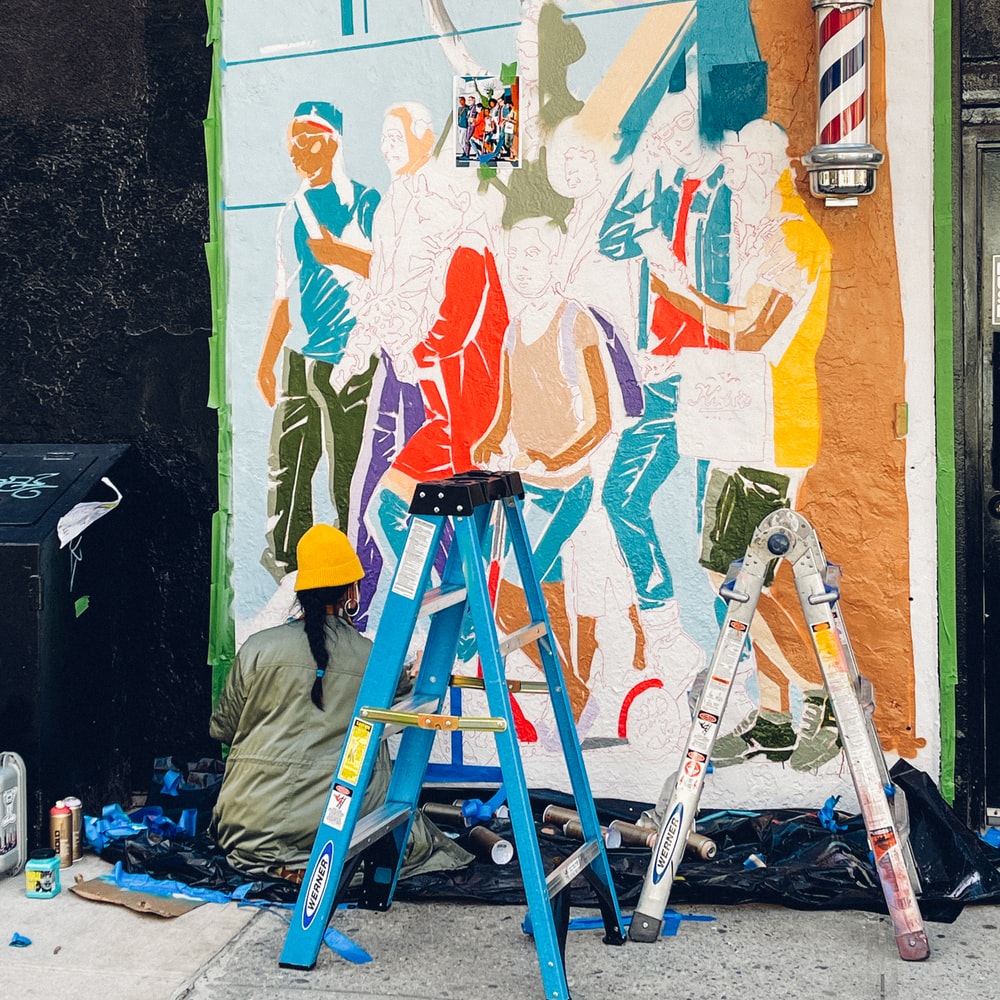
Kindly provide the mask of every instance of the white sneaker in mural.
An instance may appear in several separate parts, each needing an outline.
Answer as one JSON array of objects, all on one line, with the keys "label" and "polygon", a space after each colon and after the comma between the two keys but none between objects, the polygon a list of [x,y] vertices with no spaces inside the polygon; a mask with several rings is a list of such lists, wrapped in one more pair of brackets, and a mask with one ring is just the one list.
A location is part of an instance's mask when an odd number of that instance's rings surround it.
[{"label": "white sneaker in mural", "polygon": [[681,626],[679,608],[676,600],[671,600],[659,608],[642,610],[639,614],[645,640],[645,657],[647,668],[663,679],[672,687],[677,683],[690,684],[706,662],[704,650]]},{"label": "white sneaker in mural", "polygon": [[790,766],[797,771],[805,772],[815,770],[834,758],[840,753],[841,743],[835,717],[829,702],[829,696],[825,690],[812,690],[805,692],[796,748],[789,759]]}]

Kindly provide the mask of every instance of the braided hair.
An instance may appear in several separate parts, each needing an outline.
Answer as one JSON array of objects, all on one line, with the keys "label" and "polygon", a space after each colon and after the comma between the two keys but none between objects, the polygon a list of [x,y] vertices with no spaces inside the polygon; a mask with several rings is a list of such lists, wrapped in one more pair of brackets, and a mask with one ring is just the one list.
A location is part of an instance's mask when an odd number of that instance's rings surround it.
[{"label": "braided hair", "polygon": [[351,584],[339,586],[309,589],[299,591],[297,597],[304,614],[304,628],[317,669],[311,692],[311,699],[318,709],[323,710],[323,677],[329,663],[329,652],[326,642],[326,620],[329,608],[333,608],[336,613],[340,614]]}]

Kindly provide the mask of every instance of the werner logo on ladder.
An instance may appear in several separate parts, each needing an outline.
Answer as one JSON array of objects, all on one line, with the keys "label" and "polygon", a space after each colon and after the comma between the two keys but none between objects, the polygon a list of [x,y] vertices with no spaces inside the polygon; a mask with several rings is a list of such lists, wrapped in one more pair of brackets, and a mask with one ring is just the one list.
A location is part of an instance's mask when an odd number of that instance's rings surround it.
[{"label": "werner logo on ladder", "polygon": [[756,529],[744,559],[719,591],[727,603],[727,611],[690,730],[689,737],[628,934],[633,941],[654,942],[659,936],[665,908],[695,817],[713,747],[769,567],[774,560],[784,558],[792,565],[797,592],[826,686],[861,809],[900,954],[905,960],[923,960],[930,952],[915,894],[919,889],[916,871],[905,832],[905,798],[891,783],[871,717],[861,702],[871,703],[870,686],[859,672],[838,605],[837,568],[827,562],[814,530],[803,517],[790,509],[770,513]]},{"label": "werner logo on ladder", "polygon": [[[307,969],[314,967],[339,890],[361,863],[363,878],[359,906],[384,910],[390,905],[436,731],[476,730],[493,732],[546,996],[550,1000],[569,1000],[563,957],[569,916],[569,884],[583,874],[598,898],[608,944],[624,944],[624,928],[602,835],[573,722],[572,713],[522,515],[522,489],[518,473],[471,473],[416,487],[406,543],[391,586],[319,830],[280,959],[283,967]],[[529,642],[537,642],[585,843],[545,876],[517,740],[510,691],[526,688],[504,677],[504,656]],[[530,623],[502,641],[498,638],[483,550],[491,513],[499,505],[530,611]],[[439,714],[450,685],[463,618],[467,607],[471,613],[490,718]],[[362,818],[361,804],[372,775],[381,739],[402,728],[403,733],[385,803]],[[392,702],[419,615],[431,615],[427,641],[412,694],[399,704]],[[429,587],[430,573],[448,521],[455,529],[439,587]],[[461,687],[477,686],[477,678],[461,678]]]}]

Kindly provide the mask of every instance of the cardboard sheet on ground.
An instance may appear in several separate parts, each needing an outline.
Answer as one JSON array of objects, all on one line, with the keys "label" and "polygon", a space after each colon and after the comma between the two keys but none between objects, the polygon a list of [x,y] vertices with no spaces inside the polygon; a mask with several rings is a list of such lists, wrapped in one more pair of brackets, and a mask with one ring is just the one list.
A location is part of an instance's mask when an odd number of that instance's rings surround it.
[{"label": "cardboard sheet on ground", "polygon": [[167,918],[180,916],[204,904],[202,900],[173,897],[167,897],[124,888],[104,878],[99,877],[72,885],[69,889],[82,898],[98,902],[109,903],[126,907],[137,912]]}]

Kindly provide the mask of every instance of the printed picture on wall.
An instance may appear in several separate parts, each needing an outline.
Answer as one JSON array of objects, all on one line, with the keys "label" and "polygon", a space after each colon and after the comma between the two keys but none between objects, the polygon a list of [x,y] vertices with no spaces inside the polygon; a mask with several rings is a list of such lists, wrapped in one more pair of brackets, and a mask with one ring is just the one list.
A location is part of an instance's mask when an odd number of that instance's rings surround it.
[{"label": "printed picture on wall", "polygon": [[519,88],[517,78],[506,84],[498,77],[457,76],[454,81],[454,137],[456,166],[464,167],[473,164],[493,165],[502,162],[515,167],[519,166],[518,103]]}]

